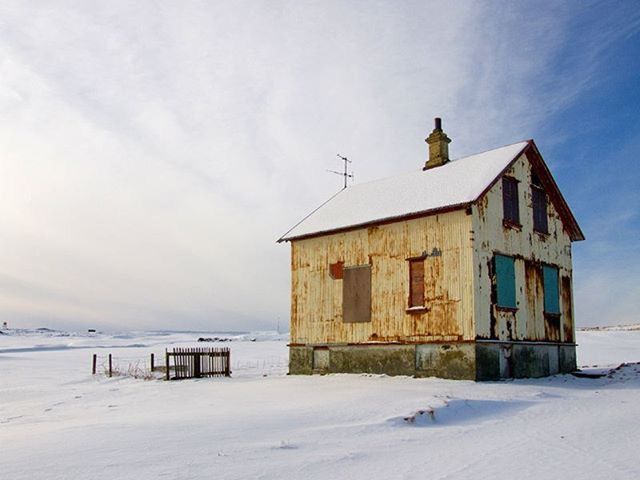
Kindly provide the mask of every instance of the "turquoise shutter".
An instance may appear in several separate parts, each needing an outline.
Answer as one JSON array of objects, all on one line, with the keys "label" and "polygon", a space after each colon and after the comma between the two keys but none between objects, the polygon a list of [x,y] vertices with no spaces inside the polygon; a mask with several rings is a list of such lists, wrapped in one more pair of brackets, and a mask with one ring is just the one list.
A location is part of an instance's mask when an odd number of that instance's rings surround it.
[{"label": "turquoise shutter", "polygon": [[494,259],[496,275],[497,301],[499,307],[516,308],[515,266],[515,262],[513,257],[501,255],[495,255]]},{"label": "turquoise shutter", "polygon": [[544,309],[545,313],[560,314],[558,278],[558,269],[555,267],[547,265],[543,265],[544,300]]}]

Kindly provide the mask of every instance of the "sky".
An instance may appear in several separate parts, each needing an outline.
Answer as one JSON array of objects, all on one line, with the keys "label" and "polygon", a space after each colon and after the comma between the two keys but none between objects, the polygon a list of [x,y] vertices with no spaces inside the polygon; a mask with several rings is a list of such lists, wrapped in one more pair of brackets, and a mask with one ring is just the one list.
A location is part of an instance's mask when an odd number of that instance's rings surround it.
[{"label": "sky", "polygon": [[280,1],[248,2],[74,1],[37,2],[4,0],[0,8],[0,319],[15,327],[130,329],[224,330],[285,329],[289,318],[290,246],[275,241],[295,223],[342,187],[342,178],[326,171],[341,168],[337,153],[351,158],[356,184],[421,168],[428,155],[424,140],[438,115],[451,139],[450,155],[455,158],[533,137],[588,239],[573,246],[576,321],[579,327],[640,322],[640,9],[635,1],[508,2]]}]

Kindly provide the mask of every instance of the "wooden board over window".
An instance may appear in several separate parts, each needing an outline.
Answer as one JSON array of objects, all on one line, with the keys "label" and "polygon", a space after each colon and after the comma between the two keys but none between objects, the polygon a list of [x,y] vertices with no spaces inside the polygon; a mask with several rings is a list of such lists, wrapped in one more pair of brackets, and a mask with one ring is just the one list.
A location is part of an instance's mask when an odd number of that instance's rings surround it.
[{"label": "wooden board over window", "polygon": [[517,309],[516,298],[515,275],[515,259],[510,256],[495,254],[494,258],[495,282],[497,306],[502,308]]},{"label": "wooden board over window", "polygon": [[345,267],[343,271],[343,322],[348,323],[362,323],[371,321],[371,265],[361,265],[363,266]]},{"label": "wooden board over window", "polygon": [[424,273],[424,259],[409,259],[410,281],[409,308],[420,307],[424,306],[424,294],[425,290]]},{"label": "wooden board over window", "polygon": [[543,265],[544,302],[544,313],[558,315],[560,314],[559,294],[558,273],[558,268],[550,265]]}]

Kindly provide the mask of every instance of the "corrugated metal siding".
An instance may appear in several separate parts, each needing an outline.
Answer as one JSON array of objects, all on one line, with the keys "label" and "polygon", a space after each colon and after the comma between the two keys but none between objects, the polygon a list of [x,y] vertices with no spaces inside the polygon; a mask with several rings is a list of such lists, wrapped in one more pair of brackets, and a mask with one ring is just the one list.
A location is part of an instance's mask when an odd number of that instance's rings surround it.
[{"label": "corrugated metal siding", "polygon": [[[449,213],[292,242],[291,342],[295,344],[446,341],[459,340],[471,340],[476,336],[473,324],[473,283],[468,280],[473,273],[471,231],[471,216],[462,211]],[[344,267],[371,264],[372,282],[371,322],[350,324],[342,322],[342,281],[330,277],[330,264],[344,261]],[[437,254],[425,258],[425,301],[428,311],[419,313],[407,313],[410,275],[408,258],[420,256],[424,252]]]},{"label": "corrugated metal siding", "polygon": [[[478,338],[496,338],[502,340],[549,340],[545,329],[544,306],[544,293],[541,264],[545,263],[559,267],[559,278],[568,277],[561,285],[560,300],[560,337],[561,341],[573,341],[574,335],[572,306],[568,305],[572,295],[566,289],[571,287],[571,241],[554,206],[548,203],[548,235],[541,235],[533,231],[533,219],[530,163],[523,154],[513,165],[506,174],[518,180],[520,230],[503,226],[503,211],[502,182],[497,182],[472,209],[474,240],[474,277],[476,332]],[[490,262],[495,252],[515,257],[515,271],[517,312],[508,312],[496,308],[492,290]]]}]

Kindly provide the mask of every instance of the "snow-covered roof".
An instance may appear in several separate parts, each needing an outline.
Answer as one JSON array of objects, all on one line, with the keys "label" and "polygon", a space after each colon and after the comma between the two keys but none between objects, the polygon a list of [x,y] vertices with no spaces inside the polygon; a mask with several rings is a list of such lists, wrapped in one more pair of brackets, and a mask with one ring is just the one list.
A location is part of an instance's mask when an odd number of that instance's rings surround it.
[{"label": "snow-covered roof", "polygon": [[352,186],[339,192],[302,220],[278,240],[283,241],[394,219],[454,206],[467,204],[476,200],[510,163],[522,153],[530,142],[524,141],[448,162],[444,165],[426,170],[420,170]]}]

